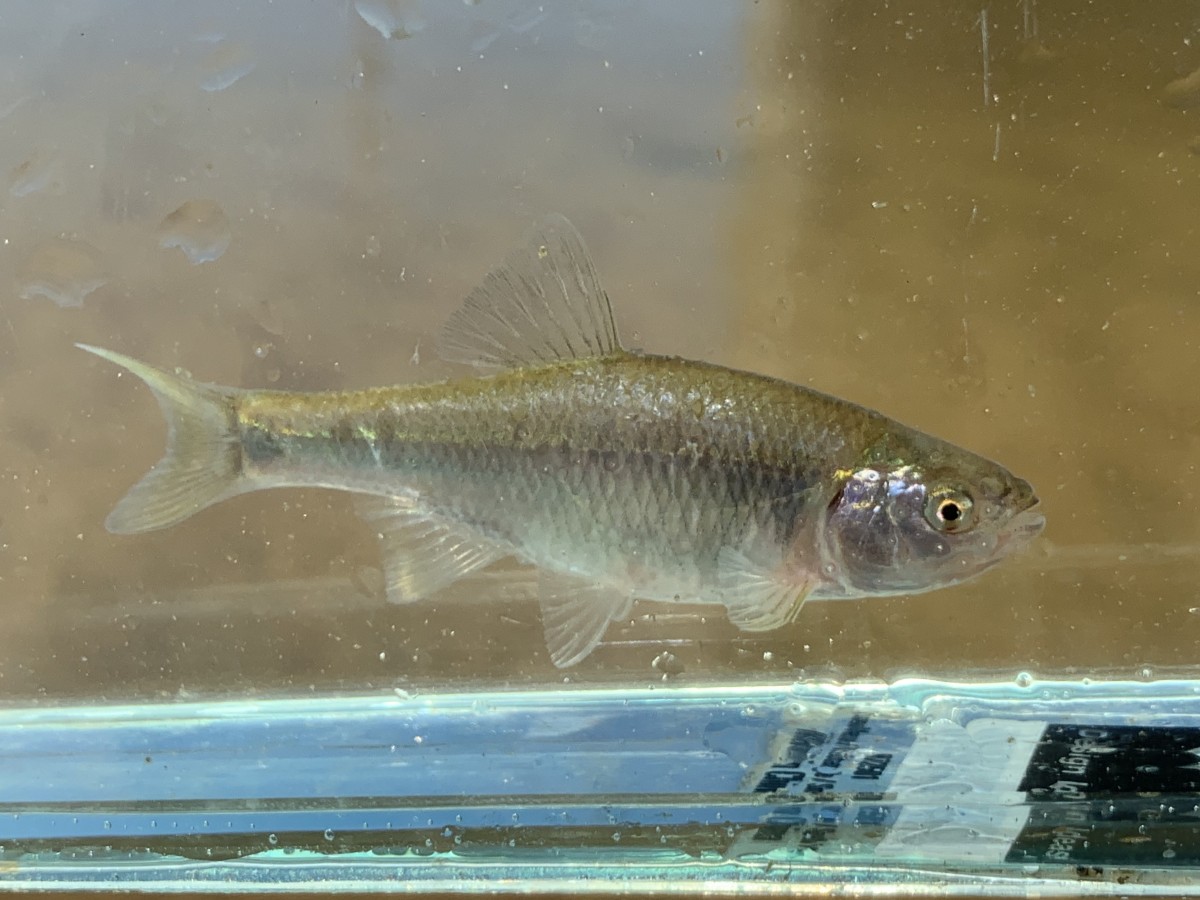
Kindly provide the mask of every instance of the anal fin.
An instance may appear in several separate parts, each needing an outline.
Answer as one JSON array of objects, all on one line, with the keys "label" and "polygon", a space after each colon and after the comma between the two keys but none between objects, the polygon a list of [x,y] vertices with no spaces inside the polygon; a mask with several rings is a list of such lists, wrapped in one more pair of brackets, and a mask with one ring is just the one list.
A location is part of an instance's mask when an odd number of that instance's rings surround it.
[{"label": "anal fin", "polygon": [[739,551],[730,547],[722,547],[718,557],[718,580],[729,620],[742,631],[751,632],[771,631],[790,623],[795,619],[813,587],[813,579],[782,578],[778,566],[770,567],[755,563]]},{"label": "anal fin", "polygon": [[474,535],[467,529],[430,517],[408,498],[361,495],[355,501],[360,516],[375,528],[380,541],[387,599],[394,603],[409,603],[431,595],[464,577],[507,555],[507,551]]}]

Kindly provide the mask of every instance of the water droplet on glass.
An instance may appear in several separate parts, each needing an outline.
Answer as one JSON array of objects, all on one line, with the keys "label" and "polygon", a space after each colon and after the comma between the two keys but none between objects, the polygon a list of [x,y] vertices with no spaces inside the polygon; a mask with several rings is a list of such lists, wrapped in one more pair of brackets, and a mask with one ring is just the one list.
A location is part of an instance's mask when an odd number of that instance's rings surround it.
[{"label": "water droplet on glass", "polygon": [[60,178],[58,157],[44,152],[36,152],[11,170],[9,178],[9,193],[14,197],[22,197],[48,190],[53,193],[61,193],[63,186]]},{"label": "water droplet on glass", "polygon": [[1016,676],[1015,682],[1018,687],[1027,688],[1031,686],[1035,682],[1033,677],[1030,673],[1022,672]]},{"label": "water droplet on glass", "polygon": [[259,359],[265,359],[273,348],[273,344],[269,343],[265,343],[254,346],[254,355]]},{"label": "water droplet on glass", "polygon": [[35,246],[26,258],[19,271],[19,295],[24,299],[45,298],[64,308],[77,308],[82,306],[85,298],[108,281],[108,276],[101,266],[102,256],[96,248],[84,241],[59,238],[51,238]]},{"label": "water droplet on glass", "polygon": [[285,330],[283,316],[278,304],[264,298],[258,302],[250,312],[255,322],[266,331],[275,336],[284,336]]},{"label": "water droplet on glass", "polygon": [[424,29],[426,24],[419,3],[414,0],[355,0],[355,9],[366,24],[378,31],[387,40],[401,40],[411,37]]},{"label": "water droplet on glass", "polygon": [[163,249],[180,248],[194,265],[216,260],[225,252],[231,242],[231,233],[228,220],[220,206],[212,200],[198,199],[185,202],[163,220],[158,230],[158,244]]},{"label": "water droplet on glass", "polygon": [[604,51],[611,42],[615,27],[611,24],[598,18],[594,19],[581,15],[575,24],[575,39],[577,43],[586,48],[596,51]]},{"label": "water droplet on glass", "polygon": [[10,99],[0,99],[0,120],[5,119],[23,105],[29,99],[28,95]]},{"label": "water droplet on glass", "polygon": [[488,29],[473,40],[470,46],[472,54],[477,55],[484,53],[490,45],[502,35],[502,31],[493,29]]},{"label": "water droplet on glass", "polygon": [[234,43],[228,44],[222,43],[213,50],[203,64],[200,86],[204,91],[215,92],[226,89],[254,70],[256,64],[249,52],[243,45]]},{"label": "water droplet on glass", "polygon": [[544,7],[540,5],[534,8],[519,11],[509,16],[506,23],[508,28],[515,34],[523,34],[531,31],[545,20],[549,14]]},{"label": "water droplet on glass", "polygon": [[270,833],[267,838],[269,844],[274,845],[278,844],[278,836],[274,833]]},{"label": "water droplet on glass", "polygon": [[1188,75],[1174,80],[1167,84],[1163,91],[1168,105],[1181,109],[1185,109],[1196,106],[1200,106],[1200,67]]},{"label": "water droplet on glass", "polygon": [[323,836],[326,841],[333,841],[335,837],[334,832],[332,829],[327,828],[323,833]]},{"label": "water droplet on glass", "polygon": [[675,675],[680,674],[685,671],[685,667],[681,660],[674,654],[668,651],[663,651],[654,658],[652,662],[652,667],[666,675]]}]

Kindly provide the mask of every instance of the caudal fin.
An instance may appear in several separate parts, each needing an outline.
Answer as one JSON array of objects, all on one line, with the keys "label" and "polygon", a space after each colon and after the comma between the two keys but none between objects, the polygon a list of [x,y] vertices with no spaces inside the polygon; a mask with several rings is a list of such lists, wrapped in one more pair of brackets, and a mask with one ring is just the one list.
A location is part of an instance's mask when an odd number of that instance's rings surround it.
[{"label": "caudal fin", "polygon": [[144,381],[156,397],[167,423],[167,447],[163,458],[121,499],[104,523],[110,532],[124,534],[145,532],[171,526],[214,503],[242,492],[245,488],[241,475],[241,454],[236,431],[236,415],[232,401],[236,390],[201,383],[147,365],[122,354],[81,343],[76,346],[126,369]]}]

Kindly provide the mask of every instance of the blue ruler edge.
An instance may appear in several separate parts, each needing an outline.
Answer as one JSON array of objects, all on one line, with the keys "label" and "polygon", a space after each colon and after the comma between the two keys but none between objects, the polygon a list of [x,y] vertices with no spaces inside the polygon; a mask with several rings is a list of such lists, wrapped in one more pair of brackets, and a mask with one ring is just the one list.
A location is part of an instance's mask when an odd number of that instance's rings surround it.
[{"label": "blue ruler edge", "polygon": [[0,710],[0,886],[84,886],[117,882],[160,889],[178,883],[297,887],[297,883],[364,887],[364,871],[395,887],[394,871],[376,868],[385,859],[402,866],[414,885],[461,866],[464,886],[486,870],[541,883],[641,871],[655,886],[667,878],[802,883],[823,883],[873,872],[886,883],[910,883],[923,872],[1013,886],[1031,878],[1095,889],[1173,886],[1186,894],[1200,879],[1200,681],[1047,682],[1023,677],[1014,682],[953,683],[922,680],[841,685],[808,684],[529,691],[504,694],[403,694]]}]

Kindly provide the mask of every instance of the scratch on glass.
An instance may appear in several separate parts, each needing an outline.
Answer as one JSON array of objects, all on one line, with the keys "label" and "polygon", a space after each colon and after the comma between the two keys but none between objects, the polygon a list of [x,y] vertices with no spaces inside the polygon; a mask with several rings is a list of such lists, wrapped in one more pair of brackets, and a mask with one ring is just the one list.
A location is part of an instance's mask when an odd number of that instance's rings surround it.
[{"label": "scratch on glass", "polygon": [[987,6],[980,11],[979,22],[981,34],[982,58],[982,71],[984,102],[985,107],[990,105],[990,72],[989,49],[989,38],[987,12]]}]

